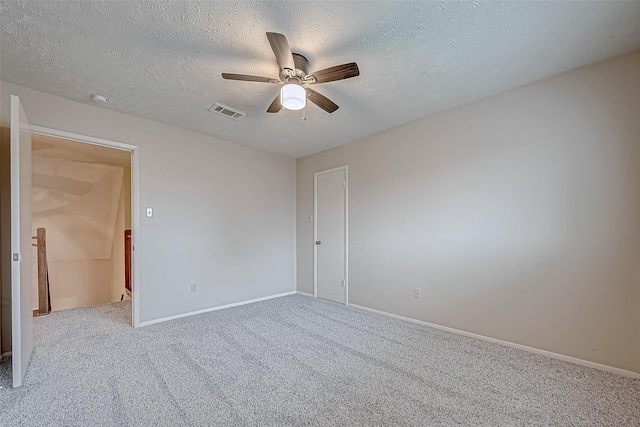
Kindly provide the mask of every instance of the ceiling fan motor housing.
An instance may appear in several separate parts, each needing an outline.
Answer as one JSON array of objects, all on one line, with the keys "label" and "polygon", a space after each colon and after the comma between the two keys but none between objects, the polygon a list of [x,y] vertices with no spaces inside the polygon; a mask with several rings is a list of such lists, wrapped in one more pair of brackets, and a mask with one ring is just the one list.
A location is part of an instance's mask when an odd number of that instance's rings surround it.
[{"label": "ceiling fan motor housing", "polygon": [[292,71],[296,74],[292,75],[287,74],[286,70],[282,70],[280,74],[281,80],[286,81],[293,79],[297,80],[301,83],[305,82],[307,77],[309,73],[309,62],[307,58],[300,54],[296,53],[292,53],[293,58],[296,69]]}]

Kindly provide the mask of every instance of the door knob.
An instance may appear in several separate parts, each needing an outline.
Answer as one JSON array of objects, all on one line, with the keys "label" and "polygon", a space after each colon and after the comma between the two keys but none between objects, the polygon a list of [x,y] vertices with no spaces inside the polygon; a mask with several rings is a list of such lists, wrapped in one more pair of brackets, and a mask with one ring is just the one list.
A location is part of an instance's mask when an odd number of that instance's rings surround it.
[{"label": "door knob", "polygon": [[321,241],[319,240],[318,240],[314,243],[317,245],[321,245]]}]

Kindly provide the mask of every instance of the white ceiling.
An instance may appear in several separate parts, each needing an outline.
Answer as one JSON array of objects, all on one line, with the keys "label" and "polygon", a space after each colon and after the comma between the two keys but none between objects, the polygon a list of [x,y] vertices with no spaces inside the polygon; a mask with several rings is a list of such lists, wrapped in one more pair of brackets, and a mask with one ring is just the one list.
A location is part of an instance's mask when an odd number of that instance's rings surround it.
[{"label": "white ceiling", "polygon": [[[293,157],[301,157],[387,129],[445,109],[588,64],[640,48],[640,2],[357,2],[294,2],[288,1],[214,2],[192,1],[25,2],[1,1],[0,79],[89,104],[91,95],[98,92],[110,100],[104,108],[140,116]],[[362,74],[352,79],[313,86],[341,107],[331,115],[310,104],[305,122],[301,112],[284,111],[274,115],[265,112],[278,91],[277,85],[223,80],[220,74],[226,72],[278,77],[278,67],[265,35],[266,31],[285,33],[293,50],[308,56],[312,71],[355,60]],[[238,122],[206,111],[216,101],[247,112],[248,116]]]}]

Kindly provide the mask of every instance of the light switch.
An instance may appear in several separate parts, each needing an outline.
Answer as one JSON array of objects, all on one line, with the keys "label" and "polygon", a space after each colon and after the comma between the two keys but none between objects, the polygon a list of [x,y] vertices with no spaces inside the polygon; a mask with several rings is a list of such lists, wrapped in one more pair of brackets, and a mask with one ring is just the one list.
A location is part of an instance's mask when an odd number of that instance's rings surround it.
[{"label": "light switch", "polygon": [[150,217],[149,218],[153,217],[153,208],[149,207],[147,207],[146,210],[146,217]]}]

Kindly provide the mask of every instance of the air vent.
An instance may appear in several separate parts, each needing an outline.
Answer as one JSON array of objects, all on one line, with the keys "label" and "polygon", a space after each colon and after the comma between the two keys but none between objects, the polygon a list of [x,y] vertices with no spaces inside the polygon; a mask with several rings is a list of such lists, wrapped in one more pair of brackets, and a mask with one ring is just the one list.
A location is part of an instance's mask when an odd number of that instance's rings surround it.
[{"label": "air vent", "polygon": [[246,113],[236,110],[231,107],[221,104],[215,103],[207,110],[236,120],[246,116]]}]

